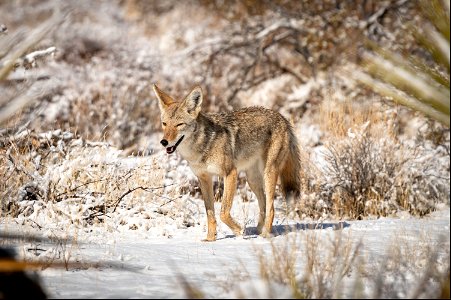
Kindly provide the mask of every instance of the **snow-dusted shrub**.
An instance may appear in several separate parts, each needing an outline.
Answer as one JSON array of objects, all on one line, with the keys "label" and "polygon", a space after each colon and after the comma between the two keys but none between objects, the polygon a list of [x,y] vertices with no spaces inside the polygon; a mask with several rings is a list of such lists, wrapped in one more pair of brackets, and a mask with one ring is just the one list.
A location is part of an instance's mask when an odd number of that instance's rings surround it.
[{"label": "snow-dusted shrub", "polygon": [[[59,130],[42,134],[38,134],[25,130],[11,136],[3,136],[0,141],[0,175],[3,179],[0,185],[1,205],[1,209],[2,215],[9,214],[7,215],[16,216],[24,211],[24,203],[32,203],[42,200],[45,196],[45,185],[43,185],[42,176],[50,165],[58,162],[63,158],[66,142],[73,138],[73,134],[62,132]],[[26,214],[31,213],[32,209],[32,204],[30,208],[26,209]]]},{"label": "snow-dusted shrub", "polygon": [[115,210],[129,200],[131,194],[137,198],[144,193],[151,196],[160,195],[164,189],[163,181],[165,169],[160,166],[156,158],[139,158],[127,159],[120,156],[121,152],[105,143],[89,142],[79,138],[75,138],[73,133],[57,131],[40,134],[26,132],[13,137],[14,142],[7,142],[3,151],[0,173],[5,179],[0,190],[2,197],[2,214],[17,217],[36,217],[40,212],[44,212],[56,220],[65,218],[71,221],[85,225],[94,221],[102,221],[106,214]]},{"label": "snow-dusted shrub", "polygon": [[325,153],[326,164],[322,176],[322,181],[318,188],[320,194],[321,202],[328,212],[336,216],[360,219],[369,215],[382,216],[393,215],[400,211],[407,211],[414,215],[424,215],[434,211],[438,204],[444,203],[449,204],[449,160],[443,148],[432,147],[428,144],[417,144],[411,141],[401,141],[389,135],[381,136],[374,135],[368,129],[369,123],[365,123],[360,129],[355,131],[349,130],[347,136],[330,142]]},{"label": "snow-dusted shrub", "polygon": [[104,142],[93,142],[82,139],[69,132],[57,130],[40,134],[26,131],[0,141],[3,145],[0,149],[0,176],[6,179],[0,182],[1,216],[13,217],[20,222],[29,224],[40,229],[75,230],[102,227],[108,231],[129,230],[138,230],[164,236],[170,237],[177,228],[185,228],[199,224],[199,212],[204,210],[201,201],[192,196],[200,194],[195,184],[196,180],[186,163],[182,163],[176,155],[168,156],[164,153],[149,156],[127,157],[124,152]]}]

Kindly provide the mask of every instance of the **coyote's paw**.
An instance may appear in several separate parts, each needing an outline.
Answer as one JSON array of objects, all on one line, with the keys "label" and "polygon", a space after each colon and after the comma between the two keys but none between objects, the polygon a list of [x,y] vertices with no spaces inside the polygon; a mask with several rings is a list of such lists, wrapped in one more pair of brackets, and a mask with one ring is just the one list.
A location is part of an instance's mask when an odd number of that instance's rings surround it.
[{"label": "coyote's paw", "polygon": [[263,228],[263,229],[260,235],[261,236],[265,238],[271,238],[273,235],[270,230],[269,232],[267,229]]},{"label": "coyote's paw", "polygon": [[243,236],[244,234],[244,229],[238,229],[240,230],[235,230],[233,231],[235,236],[238,237]]},{"label": "coyote's paw", "polygon": [[263,231],[263,225],[258,225],[256,229],[256,231],[257,235],[261,235]]},{"label": "coyote's paw", "polygon": [[216,241],[216,234],[208,234],[206,238],[207,239],[203,239],[202,242],[211,242]]},{"label": "coyote's paw", "polygon": [[207,239],[203,239],[200,241],[205,242],[212,242],[216,241],[216,238],[205,238]]}]

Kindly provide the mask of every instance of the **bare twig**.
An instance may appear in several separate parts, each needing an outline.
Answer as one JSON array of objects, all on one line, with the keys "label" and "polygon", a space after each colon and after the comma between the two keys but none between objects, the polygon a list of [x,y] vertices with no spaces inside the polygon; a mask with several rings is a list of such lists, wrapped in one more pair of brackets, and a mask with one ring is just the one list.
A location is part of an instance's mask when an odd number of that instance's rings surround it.
[{"label": "bare twig", "polygon": [[395,9],[400,7],[409,1],[407,0],[400,0],[394,3],[389,3],[383,6],[379,9],[377,11],[364,21],[361,22],[359,26],[361,29],[366,28],[367,28],[375,23],[380,19],[391,9]]},{"label": "bare twig", "polygon": [[133,188],[130,189],[119,197],[114,206],[113,213],[115,212],[119,204],[125,196],[137,190],[142,190],[148,192],[153,192],[154,190],[163,189],[170,186],[175,185],[173,184],[169,185],[165,185],[158,187],[144,187],[140,186]]},{"label": "bare twig", "polygon": [[88,185],[94,183],[102,182],[107,180],[110,179],[109,177],[107,178],[103,178],[96,180],[89,181],[81,184],[73,188],[68,191],[63,192],[55,196],[55,199],[57,199],[61,196],[67,194],[76,190],[80,188]]},{"label": "bare twig", "polygon": [[7,29],[6,25],[2,24],[0,24],[0,34],[6,34],[8,33],[8,29]]},{"label": "bare twig", "polygon": [[[36,66],[36,60],[50,55],[54,55],[56,51],[56,47],[53,46],[43,50],[38,50],[30,53],[21,58],[17,59],[14,65],[15,68],[19,67],[23,67],[27,69],[31,68]],[[10,63],[9,59],[2,64],[4,65],[0,65],[0,68]]]},{"label": "bare twig", "polygon": [[0,80],[5,79],[10,72],[14,67],[16,63],[20,58],[40,41],[51,31],[55,28],[59,26],[65,19],[68,15],[57,12],[53,17],[48,20],[28,34],[22,42],[18,45],[17,49],[13,52],[8,60],[1,66],[0,71]]}]

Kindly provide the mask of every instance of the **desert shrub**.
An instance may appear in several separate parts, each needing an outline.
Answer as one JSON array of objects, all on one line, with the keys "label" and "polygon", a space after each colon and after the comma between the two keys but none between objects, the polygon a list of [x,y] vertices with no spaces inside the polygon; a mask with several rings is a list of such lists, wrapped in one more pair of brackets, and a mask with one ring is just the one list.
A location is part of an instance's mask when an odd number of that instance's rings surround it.
[{"label": "desert shrub", "polygon": [[2,140],[0,174],[5,180],[0,183],[0,192],[1,200],[0,213],[2,217],[11,218],[40,229],[52,230],[56,226],[58,231],[63,228],[76,232],[89,228],[104,227],[108,230],[136,230],[151,231],[156,235],[169,236],[174,228],[185,228],[199,224],[199,211],[203,209],[195,198],[188,195],[199,193],[194,184],[195,176],[187,171],[188,166],[180,163],[180,159],[173,155],[168,161],[166,154],[160,155],[133,157],[124,157],[124,152],[104,142],[93,142],[85,140],[72,133],[59,130],[38,134],[34,132],[26,131]]},{"label": "desert shrub", "polygon": [[[393,180],[396,169],[396,165],[402,164],[402,162],[394,161],[387,161],[388,154],[376,146],[371,138],[364,136],[359,140],[355,141],[351,139],[339,145],[331,145],[326,153],[327,167],[325,171],[328,178],[327,183],[324,187],[326,190],[331,189],[330,196],[333,203],[333,210],[338,216],[342,216],[350,214],[350,218],[360,218],[374,211],[369,210],[374,209],[373,205],[368,205],[372,199],[383,197],[388,194],[390,187],[394,184]],[[384,199],[378,199],[380,203],[384,203]]]},{"label": "desert shrub", "polygon": [[14,217],[21,215],[27,217],[41,209],[49,203],[72,203],[72,207],[68,206],[69,211],[78,210],[81,223],[101,220],[106,213],[115,209],[127,195],[136,191],[135,196],[145,192],[158,193],[157,185],[161,189],[161,181],[164,176],[164,169],[157,165],[154,159],[129,162],[132,166],[125,165],[117,159],[121,152],[104,143],[86,141],[80,138],[76,138],[72,133],[57,130],[52,132],[37,134],[30,132],[20,133],[15,137],[5,141],[4,149],[1,158],[3,163],[0,168],[0,173],[5,179],[1,186],[2,200],[2,214]]},{"label": "desert shrub", "polygon": [[330,143],[325,151],[325,159],[326,163],[323,173],[323,180],[319,188],[321,198],[320,202],[335,216],[361,219],[367,216],[382,216],[393,215],[400,211],[407,211],[414,215],[422,216],[436,209],[438,205],[442,203],[449,204],[449,189],[446,163],[449,165],[444,149],[427,149],[422,145],[409,145],[393,138],[388,135],[384,137],[378,137],[371,134],[366,123],[357,132],[348,131],[348,136],[337,142]]},{"label": "desert shrub", "polygon": [[[372,216],[384,216],[395,215],[399,212],[405,211],[417,216],[423,216],[444,205],[449,205],[449,131],[441,124],[416,117],[410,120],[410,125],[406,126],[407,109],[400,107],[394,108],[371,97],[376,102],[372,106],[360,105],[354,101],[344,101],[347,90],[335,89],[324,92],[328,95],[328,100],[323,102],[319,110],[320,126],[324,133],[322,140],[324,144],[315,149],[306,145],[303,150],[303,178],[305,183],[302,190],[300,217],[324,218],[337,217],[355,219],[360,219]],[[360,99],[370,95],[360,94],[352,98]],[[343,82],[335,82],[339,87]]]}]

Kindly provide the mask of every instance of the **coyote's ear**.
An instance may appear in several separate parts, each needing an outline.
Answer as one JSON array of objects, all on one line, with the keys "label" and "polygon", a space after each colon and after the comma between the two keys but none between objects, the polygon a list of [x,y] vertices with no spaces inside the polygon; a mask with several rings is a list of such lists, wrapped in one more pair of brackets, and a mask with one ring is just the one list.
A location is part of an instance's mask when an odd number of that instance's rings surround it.
[{"label": "coyote's ear", "polygon": [[161,110],[165,109],[171,104],[175,102],[171,97],[158,88],[156,84],[154,84],[153,87],[153,89],[159,101],[159,105]]},{"label": "coyote's ear", "polygon": [[196,86],[184,100],[184,105],[188,113],[196,117],[199,113],[201,109],[201,106],[203,98],[202,89],[198,86]]}]

